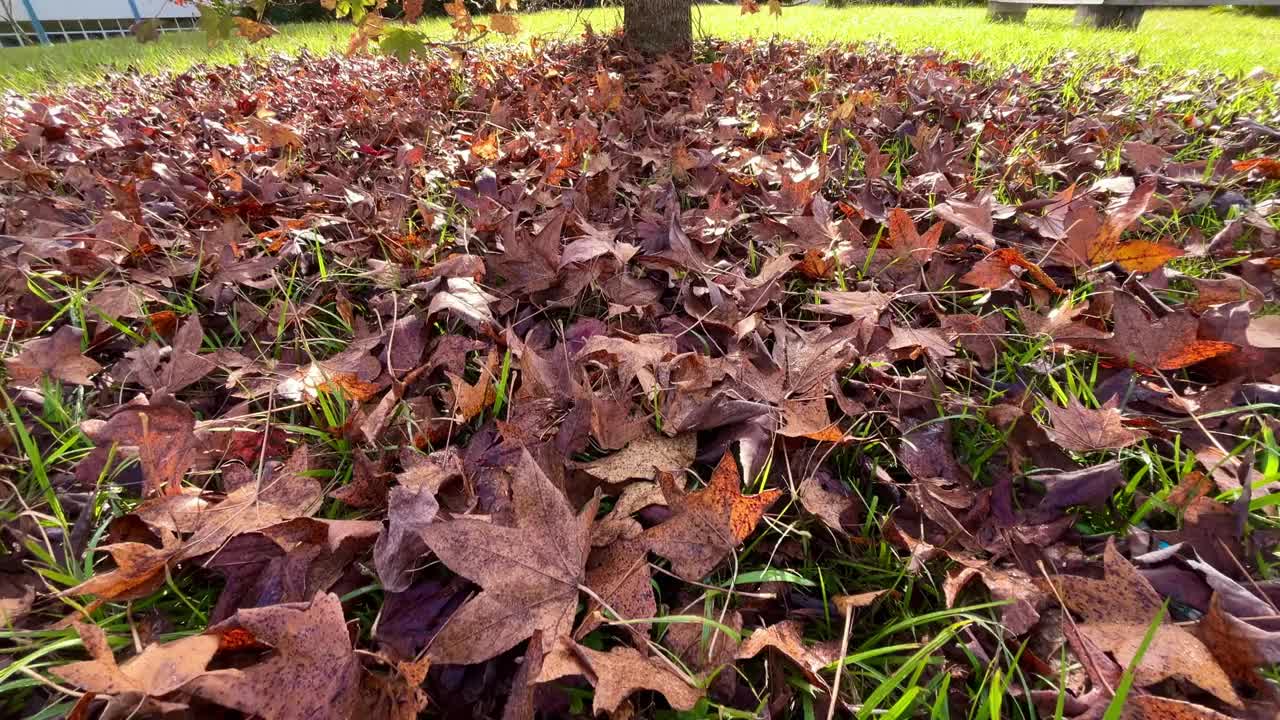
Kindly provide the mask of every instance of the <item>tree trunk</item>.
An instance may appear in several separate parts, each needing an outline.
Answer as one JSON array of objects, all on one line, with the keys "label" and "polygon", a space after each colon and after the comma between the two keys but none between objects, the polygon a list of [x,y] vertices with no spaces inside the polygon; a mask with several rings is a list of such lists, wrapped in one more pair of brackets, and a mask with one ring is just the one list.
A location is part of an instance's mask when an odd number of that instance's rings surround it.
[{"label": "tree trunk", "polygon": [[633,46],[643,51],[657,53],[665,53],[690,47],[692,43],[691,0],[625,0],[624,30],[627,41]]}]

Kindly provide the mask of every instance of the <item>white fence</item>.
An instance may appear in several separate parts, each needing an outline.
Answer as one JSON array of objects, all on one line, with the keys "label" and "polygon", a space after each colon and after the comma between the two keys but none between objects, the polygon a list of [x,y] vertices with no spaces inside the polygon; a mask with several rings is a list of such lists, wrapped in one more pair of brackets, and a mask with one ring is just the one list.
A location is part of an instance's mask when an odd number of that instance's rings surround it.
[{"label": "white fence", "polygon": [[0,45],[11,46],[37,43],[46,39],[52,42],[104,38],[126,35],[133,24],[141,19],[157,19],[162,31],[189,29],[194,26],[199,13],[191,3],[181,6],[171,0],[0,0]]}]

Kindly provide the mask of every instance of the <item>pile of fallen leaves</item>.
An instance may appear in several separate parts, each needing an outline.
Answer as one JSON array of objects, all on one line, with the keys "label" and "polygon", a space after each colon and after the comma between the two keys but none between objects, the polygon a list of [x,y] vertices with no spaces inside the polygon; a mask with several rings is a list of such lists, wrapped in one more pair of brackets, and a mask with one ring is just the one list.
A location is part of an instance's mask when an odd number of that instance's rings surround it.
[{"label": "pile of fallen leaves", "polygon": [[[861,585],[848,569],[886,537],[908,569],[949,606],[995,598],[998,632],[964,634],[940,647],[928,673],[953,673],[949,703],[964,717],[975,666],[1019,651],[1013,694],[1053,715],[1100,717],[1139,651],[1127,712],[1134,718],[1262,716],[1276,706],[1274,685],[1261,673],[1280,657],[1280,593],[1269,577],[1275,460],[1254,459],[1255,438],[1274,438],[1280,339],[1276,300],[1279,131],[1258,120],[1196,115],[1215,100],[1180,92],[1137,106],[1122,89],[1142,71],[1123,67],[1087,80],[1084,101],[1063,102],[1068,66],[986,80],[964,64],[870,48],[811,49],[786,43],[701,45],[694,60],[647,62],[591,36],[580,43],[460,55],[438,51],[422,62],[304,57],[158,77],[119,75],[105,89],[5,100],[0,132],[0,278],[7,347],[3,620],[19,632],[76,627],[84,647],[29,690],[28,711],[79,690],[75,718],[238,712],[261,718],[640,715],[712,701],[750,713],[797,714],[802,693],[827,712],[843,627],[930,609],[928,594]],[[149,616],[134,629],[132,649],[114,649],[96,621],[179,587],[210,589],[177,640],[158,641],[179,620]],[[56,557],[76,561],[95,547],[93,574],[75,587],[47,569]],[[1162,487],[1142,458],[1170,458],[1174,487]],[[863,702],[848,689],[833,696],[847,709]],[[884,645],[928,640],[906,629]]]}]

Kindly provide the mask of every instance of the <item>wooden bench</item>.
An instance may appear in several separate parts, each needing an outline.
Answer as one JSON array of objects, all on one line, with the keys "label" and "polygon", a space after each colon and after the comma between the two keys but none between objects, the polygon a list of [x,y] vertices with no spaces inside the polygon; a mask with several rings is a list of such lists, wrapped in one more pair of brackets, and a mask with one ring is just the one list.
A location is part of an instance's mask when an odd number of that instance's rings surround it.
[{"label": "wooden bench", "polygon": [[1033,5],[1056,5],[1075,6],[1077,10],[1075,21],[1077,25],[1098,28],[1136,29],[1147,7],[1201,7],[1231,5],[1267,6],[1280,7],[1280,0],[991,0],[988,4],[988,18],[993,21],[1010,22],[1022,22],[1025,18],[1028,8]]}]

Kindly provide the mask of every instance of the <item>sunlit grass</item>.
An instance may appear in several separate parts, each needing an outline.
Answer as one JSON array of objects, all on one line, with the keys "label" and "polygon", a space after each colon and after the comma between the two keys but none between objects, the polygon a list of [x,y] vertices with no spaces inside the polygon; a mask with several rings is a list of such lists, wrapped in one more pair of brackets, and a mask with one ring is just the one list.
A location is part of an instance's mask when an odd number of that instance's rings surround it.
[{"label": "sunlit grass", "polygon": [[[817,42],[887,41],[907,50],[935,48],[961,59],[980,58],[998,68],[1017,66],[1033,69],[1068,51],[1084,65],[1135,58],[1139,64],[1175,72],[1216,71],[1239,77],[1260,68],[1273,72],[1280,69],[1280,17],[1260,17],[1226,9],[1150,10],[1136,32],[1086,30],[1073,27],[1070,9],[1032,9],[1024,26],[988,23],[983,7],[929,7],[865,6],[843,9],[808,7],[787,8],[780,19],[764,13],[743,17],[731,6],[704,6],[696,8],[696,31],[707,36],[767,38],[774,35]],[[173,33],[145,46],[128,38],[74,42],[46,48],[15,48],[0,50],[0,87],[25,92],[40,91],[59,84],[92,82],[106,72],[132,68],[145,73],[180,72],[202,62],[229,64],[242,58],[278,52],[294,54],[304,50],[322,54],[344,50],[352,28],[348,23],[307,23],[282,26],[278,35],[253,47],[238,39],[209,49],[202,32]],[[528,36],[575,37],[589,24],[598,32],[608,32],[619,24],[622,12],[617,8],[576,11],[554,11],[521,16],[526,36],[514,41],[525,42]],[[447,38],[451,32],[445,20],[435,19],[422,22],[421,27],[434,37]]]}]

